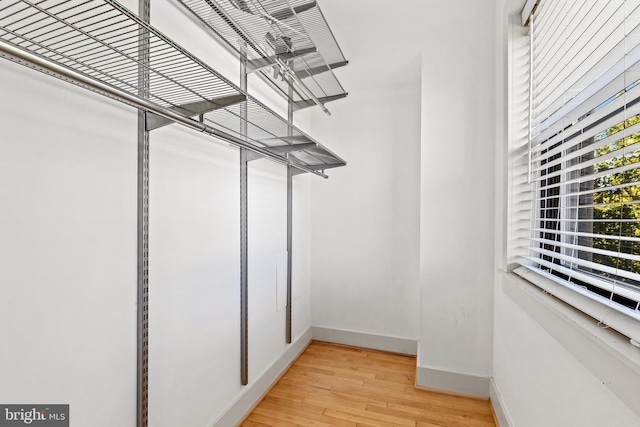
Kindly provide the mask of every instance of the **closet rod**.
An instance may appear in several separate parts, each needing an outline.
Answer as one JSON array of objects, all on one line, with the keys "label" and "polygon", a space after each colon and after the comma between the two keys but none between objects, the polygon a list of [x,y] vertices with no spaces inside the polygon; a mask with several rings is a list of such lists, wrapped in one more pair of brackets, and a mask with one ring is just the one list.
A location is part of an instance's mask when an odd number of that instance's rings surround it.
[{"label": "closet rod", "polygon": [[127,104],[159,115],[202,133],[206,133],[223,141],[259,154],[281,164],[290,165],[295,168],[328,179],[327,175],[273,154],[267,150],[256,147],[238,138],[220,131],[202,123],[183,116],[167,108],[155,104],[137,96],[129,94],[107,84],[90,78],[71,69],[58,65],[30,52],[21,49],[0,39],[0,56],[42,72],[48,74]]}]

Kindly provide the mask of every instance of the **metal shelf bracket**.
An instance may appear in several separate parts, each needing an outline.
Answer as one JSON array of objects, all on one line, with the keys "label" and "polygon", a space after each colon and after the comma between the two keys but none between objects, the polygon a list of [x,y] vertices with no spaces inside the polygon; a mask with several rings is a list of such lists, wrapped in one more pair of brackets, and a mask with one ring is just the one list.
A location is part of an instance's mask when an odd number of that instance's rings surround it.
[{"label": "metal shelf bracket", "polygon": [[[205,113],[220,109],[240,103],[245,102],[247,98],[245,94],[236,94],[217,98],[207,101],[197,101],[169,108],[172,110],[187,117],[192,118],[196,116],[203,117]],[[147,130],[150,131],[176,122],[175,121],[156,114],[150,113],[147,122]],[[204,120],[198,120],[202,122]]]}]

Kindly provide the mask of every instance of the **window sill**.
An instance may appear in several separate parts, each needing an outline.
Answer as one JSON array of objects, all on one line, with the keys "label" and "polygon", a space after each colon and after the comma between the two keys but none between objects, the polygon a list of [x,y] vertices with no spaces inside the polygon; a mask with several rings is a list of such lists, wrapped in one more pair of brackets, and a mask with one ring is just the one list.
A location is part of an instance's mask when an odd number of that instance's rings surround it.
[{"label": "window sill", "polygon": [[555,280],[555,277],[546,277],[551,274],[522,266],[513,270],[516,275],[533,284],[542,290],[554,296],[570,306],[598,321],[610,327],[633,340],[640,343],[640,319],[631,315],[627,315],[608,305],[609,301],[607,299],[594,294],[576,285],[572,287],[562,285]]},{"label": "window sill", "polygon": [[[607,387],[640,417],[640,402],[638,395],[640,380],[640,349],[633,346],[627,337],[612,329],[598,326],[598,321],[551,294],[544,291],[537,285],[515,274],[502,271],[502,291],[517,304]],[[550,281],[544,287],[551,293],[553,286],[562,286]],[[544,277],[536,276],[536,282]]]}]

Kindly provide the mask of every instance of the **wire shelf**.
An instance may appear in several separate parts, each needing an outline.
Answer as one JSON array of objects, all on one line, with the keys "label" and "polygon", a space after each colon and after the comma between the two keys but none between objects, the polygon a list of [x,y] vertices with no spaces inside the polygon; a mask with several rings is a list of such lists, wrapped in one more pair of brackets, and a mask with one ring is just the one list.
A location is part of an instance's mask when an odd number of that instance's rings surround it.
[{"label": "wire shelf", "polygon": [[[344,161],[266,106],[240,89],[207,65],[147,24],[114,0],[0,0],[0,54],[14,60],[6,51],[23,52],[43,63],[55,64],[66,75],[65,70],[109,89],[100,92],[125,94],[116,99],[134,99],[129,104],[152,111],[168,111],[180,118],[200,117],[209,133],[245,147],[251,148],[287,163],[302,166],[308,171],[319,171],[337,164],[346,165]],[[157,127],[173,121],[161,118],[155,122]],[[305,144],[306,148],[297,151],[297,144]],[[246,120],[241,118],[241,111],[247,111]],[[138,103],[136,98],[146,101]],[[279,151],[271,150],[279,146]]]},{"label": "wire shelf", "polygon": [[303,106],[317,104],[326,111],[324,103],[347,95],[332,69],[348,64],[315,0],[177,0],[207,27],[239,53],[246,53],[253,71],[260,71],[280,88],[284,94],[288,94],[289,84],[293,87],[293,101]]}]

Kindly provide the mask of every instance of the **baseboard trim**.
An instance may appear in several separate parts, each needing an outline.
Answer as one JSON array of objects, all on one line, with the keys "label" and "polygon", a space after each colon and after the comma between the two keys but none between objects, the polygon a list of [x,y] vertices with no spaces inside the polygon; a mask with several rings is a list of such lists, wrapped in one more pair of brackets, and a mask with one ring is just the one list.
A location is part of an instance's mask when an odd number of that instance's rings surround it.
[{"label": "baseboard trim", "polygon": [[415,390],[419,390],[426,391],[436,393],[441,395],[445,395],[470,399],[478,400],[488,402],[489,398],[488,397],[471,394],[465,393],[456,392],[444,389],[416,385],[414,385]]},{"label": "baseboard trim", "polygon": [[490,383],[490,399],[495,420],[498,427],[510,427],[514,424],[512,424],[505,407],[504,402],[495,382],[494,378],[491,378]]},{"label": "baseboard trim", "polygon": [[313,340],[366,348],[410,355],[417,355],[417,340],[413,339],[388,336],[371,334],[360,332],[312,326],[312,334]]},{"label": "baseboard trim", "polygon": [[434,389],[443,392],[452,392],[458,394],[466,395],[470,397],[480,397],[485,399],[490,397],[490,379],[488,378],[471,375],[433,369],[422,367],[416,367],[416,386],[422,388]]},{"label": "baseboard trim", "polygon": [[240,423],[261,400],[263,397],[286,371],[289,367],[308,346],[312,339],[312,332],[310,327],[305,332],[283,351],[279,358],[256,379],[243,389],[243,391],[212,424],[211,427],[225,427],[234,426]]}]

